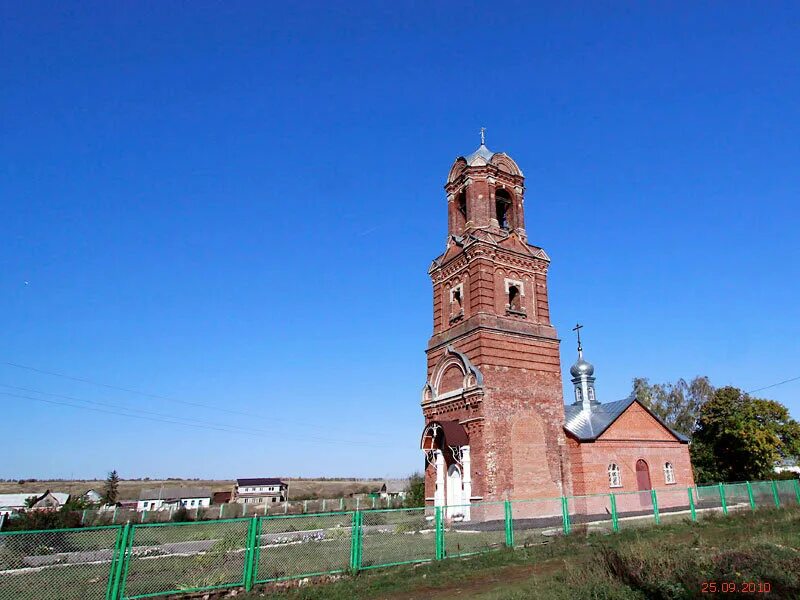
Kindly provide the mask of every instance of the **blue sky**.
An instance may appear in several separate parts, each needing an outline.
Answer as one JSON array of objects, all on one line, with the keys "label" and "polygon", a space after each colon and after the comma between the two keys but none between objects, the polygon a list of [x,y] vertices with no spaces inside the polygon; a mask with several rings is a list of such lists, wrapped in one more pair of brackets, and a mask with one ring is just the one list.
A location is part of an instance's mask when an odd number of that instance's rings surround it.
[{"label": "blue sky", "polygon": [[[477,147],[479,127],[486,126],[488,147],[512,154],[527,175],[526,224],[530,240],[550,253],[550,310],[561,337],[564,372],[575,358],[571,327],[580,319],[601,401],[625,397],[635,375],[661,382],[707,374],[715,385],[733,384],[748,390],[800,375],[798,199],[800,195],[800,10],[796,3],[520,3],[507,5],[451,3],[86,3],[75,5],[6,2],[0,10],[0,236],[0,438],[5,451],[0,477],[92,477],[116,467],[123,476],[381,476],[405,474],[421,466],[419,393],[425,377],[425,347],[432,325],[428,262],[443,250],[447,231],[443,183],[452,159]],[[764,391],[800,417],[800,381]],[[109,385],[102,386],[19,368],[9,362]]]}]

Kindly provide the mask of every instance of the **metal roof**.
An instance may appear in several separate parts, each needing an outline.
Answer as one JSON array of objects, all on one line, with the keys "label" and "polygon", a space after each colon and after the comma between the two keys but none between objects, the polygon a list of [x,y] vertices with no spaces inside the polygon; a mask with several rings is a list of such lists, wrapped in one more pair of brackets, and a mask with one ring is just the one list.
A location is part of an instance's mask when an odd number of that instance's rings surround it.
[{"label": "metal roof", "polygon": [[473,152],[465,157],[466,162],[471,165],[474,159],[478,157],[482,158],[488,163],[494,155],[495,153],[488,149],[485,144],[481,144],[478,149]]},{"label": "metal roof", "polygon": [[[565,406],[565,428],[581,441],[591,441],[595,440],[628,408],[637,400],[633,395],[625,399],[614,402],[593,404],[589,410],[584,410],[582,404],[571,404]],[[656,415],[640,402],[639,404],[652,416],[682,442],[688,442],[689,438],[670,428]]]},{"label": "metal roof", "polygon": [[278,486],[286,486],[286,484],[277,478],[251,478],[247,479],[237,479],[237,486],[263,486],[265,485],[270,486],[280,485]]},{"label": "metal roof", "polygon": [[166,487],[162,488],[145,489],[140,492],[139,500],[169,500],[193,498],[211,498],[212,494],[210,488],[197,488]]}]

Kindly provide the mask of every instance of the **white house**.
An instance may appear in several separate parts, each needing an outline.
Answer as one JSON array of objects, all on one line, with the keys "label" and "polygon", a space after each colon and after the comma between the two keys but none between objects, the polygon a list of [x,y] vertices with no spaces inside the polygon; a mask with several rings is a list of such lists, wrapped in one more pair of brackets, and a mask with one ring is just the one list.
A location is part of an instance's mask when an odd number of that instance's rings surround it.
[{"label": "white house", "polygon": [[800,474],[800,466],[798,463],[797,459],[786,458],[779,461],[774,467],[774,472],[779,473],[788,472],[792,472],[796,474]]},{"label": "white house", "polygon": [[[50,509],[54,510],[59,508],[69,500],[69,493],[51,492],[47,490],[44,492],[33,492],[9,494],[0,494],[0,514],[8,515],[15,512],[25,509],[40,510],[45,510]],[[35,498],[30,507],[28,505],[29,498]]]},{"label": "white house", "polygon": [[242,504],[257,504],[282,502],[288,499],[288,485],[277,478],[252,478],[250,479],[237,479],[235,493],[235,502]]},{"label": "white house", "polygon": [[144,489],[140,494],[136,509],[138,511],[154,511],[174,509],[181,506],[190,509],[210,507],[212,494],[209,488],[196,488],[162,487],[164,488]]},{"label": "white house", "polygon": [[409,481],[407,480],[387,480],[382,485],[379,492],[381,498],[405,498]]}]

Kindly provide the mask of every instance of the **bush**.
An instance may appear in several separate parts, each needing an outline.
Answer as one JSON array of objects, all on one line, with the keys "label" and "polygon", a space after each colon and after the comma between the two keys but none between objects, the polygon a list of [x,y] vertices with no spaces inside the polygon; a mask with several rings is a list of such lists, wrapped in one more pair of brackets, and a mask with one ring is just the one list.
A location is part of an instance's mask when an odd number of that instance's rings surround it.
[{"label": "bush", "polygon": [[188,522],[193,521],[189,511],[185,506],[181,506],[173,513],[172,518],[172,522]]}]

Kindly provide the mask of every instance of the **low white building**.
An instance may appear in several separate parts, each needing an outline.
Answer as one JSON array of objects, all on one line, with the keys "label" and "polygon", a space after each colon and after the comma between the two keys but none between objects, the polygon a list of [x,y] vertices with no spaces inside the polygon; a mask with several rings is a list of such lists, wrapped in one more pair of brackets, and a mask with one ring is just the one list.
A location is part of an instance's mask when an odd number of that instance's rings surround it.
[{"label": "low white building", "polygon": [[24,509],[31,510],[42,510],[49,509],[54,510],[59,508],[68,501],[70,496],[69,493],[51,492],[47,490],[43,492],[32,492],[9,494],[0,494],[0,514],[9,515]]},{"label": "low white building", "polygon": [[800,474],[800,466],[797,459],[783,459],[777,463],[774,467],[774,472],[779,473],[788,472],[792,472],[796,474]]},{"label": "low white building", "polygon": [[407,494],[407,489],[409,484],[409,480],[387,480],[382,485],[379,492],[381,498],[399,498],[403,499]]},{"label": "low white building", "polygon": [[138,511],[154,511],[174,509],[184,507],[188,509],[205,508],[210,506],[212,494],[209,488],[196,488],[162,487],[164,488],[144,489],[140,494],[136,509]]}]

